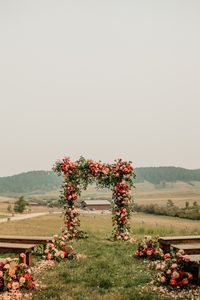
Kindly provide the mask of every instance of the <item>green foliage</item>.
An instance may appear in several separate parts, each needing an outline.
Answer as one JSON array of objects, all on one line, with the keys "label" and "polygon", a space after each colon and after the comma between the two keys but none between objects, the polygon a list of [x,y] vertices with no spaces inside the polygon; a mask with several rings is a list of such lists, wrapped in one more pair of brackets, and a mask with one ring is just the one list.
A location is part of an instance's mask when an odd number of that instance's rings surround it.
[{"label": "green foliage", "polygon": [[27,202],[25,201],[23,196],[21,196],[15,203],[14,207],[14,211],[20,213],[24,212],[25,208],[27,204]]},{"label": "green foliage", "polygon": [[[178,207],[174,205],[172,201],[170,202],[167,202],[167,206],[160,206],[156,204],[141,205],[135,204],[134,206],[134,210],[139,212],[143,212],[151,214],[161,215],[177,217],[191,219],[196,220],[200,220],[200,207],[196,202],[195,206],[189,206],[189,204],[190,203],[186,202],[186,206],[183,208]],[[167,200],[169,201],[171,199]]]}]

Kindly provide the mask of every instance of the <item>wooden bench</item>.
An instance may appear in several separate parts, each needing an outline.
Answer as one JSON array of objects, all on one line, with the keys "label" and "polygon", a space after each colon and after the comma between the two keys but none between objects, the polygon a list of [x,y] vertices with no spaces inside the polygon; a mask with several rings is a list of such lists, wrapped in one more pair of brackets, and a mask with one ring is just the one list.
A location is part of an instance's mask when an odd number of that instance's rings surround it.
[{"label": "wooden bench", "polygon": [[0,243],[2,242],[9,243],[13,243],[36,244],[41,244],[45,245],[53,240],[53,237],[35,236],[18,236],[4,235],[0,235]]},{"label": "wooden bench", "polygon": [[[18,253],[19,255],[19,263],[26,263],[29,267],[31,263],[31,257],[32,259],[31,253],[32,249],[37,245],[33,244],[28,244],[10,243],[4,243],[0,242],[0,253]],[[25,258],[24,258],[20,256],[21,253],[25,253]]]},{"label": "wooden bench", "polygon": [[190,243],[192,244],[188,243],[187,244],[183,243],[185,244],[171,244],[171,247],[177,251],[180,250],[184,250],[184,253],[187,254],[200,254],[200,243]]},{"label": "wooden bench", "polygon": [[159,239],[159,246],[163,251],[165,253],[170,252],[170,245],[179,244],[189,244],[200,243],[200,235],[195,235],[197,236],[183,236],[161,237]]}]

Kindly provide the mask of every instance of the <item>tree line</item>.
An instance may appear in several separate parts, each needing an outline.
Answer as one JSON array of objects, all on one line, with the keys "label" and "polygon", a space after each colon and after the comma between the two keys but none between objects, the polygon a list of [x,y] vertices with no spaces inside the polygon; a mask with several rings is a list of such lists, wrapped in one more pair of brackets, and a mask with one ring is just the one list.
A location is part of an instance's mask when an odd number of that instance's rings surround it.
[{"label": "tree line", "polygon": [[176,206],[172,200],[168,198],[167,205],[165,206],[160,206],[157,204],[148,204],[146,205],[134,204],[134,210],[138,212],[142,212],[157,215],[162,215],[176,217],[189,219],[196,220],[200,220],[200,207],[196,201],[195,200],[191,206],[187,200],[185,203],[185,207],[180,207]]}]

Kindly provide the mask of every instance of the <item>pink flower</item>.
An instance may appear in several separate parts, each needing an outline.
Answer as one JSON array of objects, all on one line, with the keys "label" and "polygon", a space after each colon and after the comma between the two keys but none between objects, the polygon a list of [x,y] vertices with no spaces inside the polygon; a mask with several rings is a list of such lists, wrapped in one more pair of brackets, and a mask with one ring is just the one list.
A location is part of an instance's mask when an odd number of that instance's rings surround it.
[{"label": "pink flower", "polygon": [[52,256],[49,252],[47,255],[47,260],[51,260],[52,258]]},{"label": "pink flower", "polygon": [[159,262],[156,266],[156,270],[160,270],[161,268],[161,264]]},{"label": "pink flower", "polygon": [[127,235],[125,235],[124,238],[125,241],[129,239],[129,236]]},{"label": "pink flower", "polygon": [[20,285],[19,286],[19,282],[13,282],[12,285],[12,287],[14,290],[19,289]]},{"label": "pink flower", "polygon": [[190,260],[189,256],[188,255],[184,255],[183,257],[186,262],[189,262]]},{"label": "pink flower", "polygon": [[147,255],[150,256],[152,255],[152,251],[151,250],[147,250]]},{"label": "pink flower", "polygon": [[134,238],[132,238],[128,241],[131,243],[134,243],[135,242]]},{"label": "pink flower", "polygon": [[26,254],[24,253],[20,253],[20,257],[22,258],[26,258]]},{"label": "pink flower", "polygon": [[173,269],[176,269],[177,268],[177,264],[175,263],[171,265],[172,270]]},{"label": "pink flower", "polygon": [[139,256],[140,254],[141,253],[137,250],[135,253],[135,256]]},{"label": "pink flower", "polygon": [[160,280],[161,280],[162,283],[165,283],[166,281],[166,277],[164,276],[162,276]]}]

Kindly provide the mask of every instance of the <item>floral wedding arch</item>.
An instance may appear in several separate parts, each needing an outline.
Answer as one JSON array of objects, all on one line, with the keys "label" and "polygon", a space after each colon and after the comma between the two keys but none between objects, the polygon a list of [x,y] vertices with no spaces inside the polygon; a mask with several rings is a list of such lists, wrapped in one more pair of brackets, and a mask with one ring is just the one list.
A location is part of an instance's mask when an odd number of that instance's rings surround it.
[{"label": "floral wedding arch", "polygon": [[115,160],[114,164],[107,164],[100,161],[96,162],[92,160],[87,160],[83,157],[73,163],[68,156],[65,158],[56,162],[53,169],[58,175],[63,175],[63,182],[60,196],[60,200],[64,207],[64,220],[63,235],[69,238],[78,238],[82,237],[83,233],[79,228],[80,224],[79,213],[75,203],[81,195],[81,191],[87,189],[88,184],[91,184],[95,182],[98,188],[110,188],[112,191],[113,206],[112,210],[113,214],[112,218],[113,226],[113,235],[114,239],[129,240],[129,222],[131,210],[131,205],[132,201],[131,190],[133,186],[133,181],[135,176],[131,162],[124,161],[121,159]]}]

